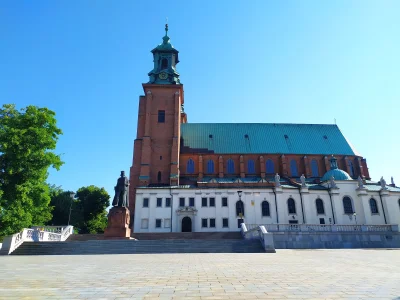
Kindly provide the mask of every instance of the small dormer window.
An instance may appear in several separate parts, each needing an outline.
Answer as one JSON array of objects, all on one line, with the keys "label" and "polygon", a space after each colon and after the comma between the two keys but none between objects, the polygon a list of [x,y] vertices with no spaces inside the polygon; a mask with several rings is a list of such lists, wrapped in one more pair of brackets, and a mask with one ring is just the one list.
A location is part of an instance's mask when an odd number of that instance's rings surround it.
[{"label": "small dormer window", "polygon": [[161,68],[162,70],[165,69],[169,68],[168,67],[168,60],[165,58],[162,59]]},{"label": "small dormer window", "polygon": [[288,139],[288,135],[285,134],[284,137],[286,139]]},{"label": "small dormer window", "polygon": [[243,136],[247,139],[250,137],[248,136],[250,135],[246,134]]}]

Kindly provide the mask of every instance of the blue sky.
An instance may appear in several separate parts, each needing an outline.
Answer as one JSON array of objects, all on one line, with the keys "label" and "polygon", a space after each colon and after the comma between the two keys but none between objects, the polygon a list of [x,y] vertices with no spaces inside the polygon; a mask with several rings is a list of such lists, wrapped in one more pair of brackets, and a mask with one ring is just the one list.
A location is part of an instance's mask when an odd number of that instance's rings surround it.
[{"label": "blue sky", "polygon": [[31,104],[48,107],[56,112],[59,126],[64,133],[60,138],[56,152],[61,154],[65,164],[59,172],[50,171],[49,181],[71,191],[92,184],[106,188],[111,195],[120,170],[128,172],[132,162],[133,142],[136,135],[138,98],[143,92],[141,84],[148,81],[147,73],[152,69],[151,49],[161,42],[166,16],[169,20],[171,42],[181,52],[178,68],[185,91],[185,108],[189,122],[237,122],[312,123],[333,124],[335,119],[343,133],[367,160],[371,176],[377,180],[383,175],[389,183],[392,175],[400,185],[399,131],[400,69],[400,1],[338,1],[254,1],[225,0],[213,1],[3,1],[0,10],[0,103],[14,103],[20,108]]}]

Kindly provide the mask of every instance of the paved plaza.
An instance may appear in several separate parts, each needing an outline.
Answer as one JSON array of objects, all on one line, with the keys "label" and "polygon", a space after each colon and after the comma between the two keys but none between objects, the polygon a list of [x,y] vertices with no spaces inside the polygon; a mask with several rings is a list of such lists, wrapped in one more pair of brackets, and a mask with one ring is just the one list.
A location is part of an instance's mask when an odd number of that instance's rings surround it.
[{"label": "paved plaza", "polygon": [[79,256],[0,256],[0,299],[162,299],[343,299],[400,299],[400,250],[366,250],[354,249],[352,250],[278,250],[276,254],[171,254],[149,255],[101,255]]}]

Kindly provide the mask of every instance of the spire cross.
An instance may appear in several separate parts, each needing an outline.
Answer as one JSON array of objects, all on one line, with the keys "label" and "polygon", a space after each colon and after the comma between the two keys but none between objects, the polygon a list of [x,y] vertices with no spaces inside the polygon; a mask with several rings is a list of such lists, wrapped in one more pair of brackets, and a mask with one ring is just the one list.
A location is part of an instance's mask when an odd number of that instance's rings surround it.
[{"label": "spire cross", "polygon": [[166,17],[165,31],[167,33],[165,34],[167,37],[168,29],[168,17]]}]

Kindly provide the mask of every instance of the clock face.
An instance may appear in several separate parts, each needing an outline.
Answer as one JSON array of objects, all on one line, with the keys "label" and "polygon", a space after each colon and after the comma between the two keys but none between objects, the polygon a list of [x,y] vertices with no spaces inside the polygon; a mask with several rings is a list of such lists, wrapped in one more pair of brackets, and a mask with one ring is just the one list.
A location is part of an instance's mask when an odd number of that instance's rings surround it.
[{"label": "clock face", "polygon": [[164,72],[162,72],[159,74],[159,78],[163,80],[168,78],[168,74]]}]

